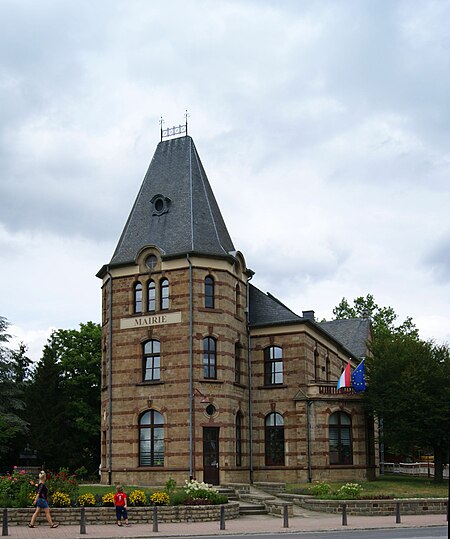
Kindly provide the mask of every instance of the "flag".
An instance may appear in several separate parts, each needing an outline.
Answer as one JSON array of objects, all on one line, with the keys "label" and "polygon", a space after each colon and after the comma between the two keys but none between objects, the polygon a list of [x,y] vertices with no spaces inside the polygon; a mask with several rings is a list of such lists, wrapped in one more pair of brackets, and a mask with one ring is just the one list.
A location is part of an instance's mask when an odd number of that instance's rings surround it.
[{"label": "flag", "polygon": [[352,386],[355,392],[357,393],[365,391],[366,387],[365,374],[365,369],[364,358],[357,367],[352,374],[351,379]]},{"label": "flag", "polygon": [[350,360],[341,375],[338,381],[337,388],[338,389],[340,389],[344,387],[351,387],[351,371]]}]

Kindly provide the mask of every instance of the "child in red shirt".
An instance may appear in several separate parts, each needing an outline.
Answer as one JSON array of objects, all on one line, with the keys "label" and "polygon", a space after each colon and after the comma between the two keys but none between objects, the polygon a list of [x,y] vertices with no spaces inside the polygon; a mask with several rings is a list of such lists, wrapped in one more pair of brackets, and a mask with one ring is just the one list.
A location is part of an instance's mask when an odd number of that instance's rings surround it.
[{"label": "child in red shirt", "polygon": [[118,526],[122,526],[121,519],[123,517],[125,521],[125,526],[129,526],[127,511],[127,496],[124,492],[122,486],[118,485],[116,490],[118,490],[114,496],[114,500],[116,512],[117,524]]}]

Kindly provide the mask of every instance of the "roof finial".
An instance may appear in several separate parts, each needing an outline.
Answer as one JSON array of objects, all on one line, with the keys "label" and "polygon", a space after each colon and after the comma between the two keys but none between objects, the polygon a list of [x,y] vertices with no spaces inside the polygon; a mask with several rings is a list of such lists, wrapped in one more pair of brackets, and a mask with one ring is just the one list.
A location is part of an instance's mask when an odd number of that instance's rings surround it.
[{"label": "roof finial", "polygon": [[188,134],[188,117],[191,115],[188,112],[187,108],[185,111],[184,118],[185,116],[185,125],[186,137]]},{"label": "roof finial", "polygon": [[162,116],[161,116],[159,121],[161,134],[161,142],[163,138],[163,127],[164,121]]},{"label": "roof finial", "polygon": [[183,125],[174,126],[170,128],[163,129],[163,125],[164,121],[161,116],[160,124],[161,126],[161,142],[165,138],[182,135],[187,135],[187,131],[188,123],[187,119],[189,116],[187,109],[184,116],[185,118],[185,124]]}]

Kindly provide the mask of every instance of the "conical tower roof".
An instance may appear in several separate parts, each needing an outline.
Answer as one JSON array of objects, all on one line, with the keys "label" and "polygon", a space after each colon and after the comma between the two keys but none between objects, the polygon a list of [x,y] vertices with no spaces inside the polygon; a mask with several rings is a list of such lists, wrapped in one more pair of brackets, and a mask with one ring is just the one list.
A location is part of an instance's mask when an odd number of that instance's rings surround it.
[{"label": "conical tower roof", "polygon": [[145,246],[154,245],[162,251],[163,257],[175,257],[190,253],[219,257],[231,256],[235,250],[191,136],[184,137],[159,142],[109,266],[123,265],[135,262],[137,254]]}]

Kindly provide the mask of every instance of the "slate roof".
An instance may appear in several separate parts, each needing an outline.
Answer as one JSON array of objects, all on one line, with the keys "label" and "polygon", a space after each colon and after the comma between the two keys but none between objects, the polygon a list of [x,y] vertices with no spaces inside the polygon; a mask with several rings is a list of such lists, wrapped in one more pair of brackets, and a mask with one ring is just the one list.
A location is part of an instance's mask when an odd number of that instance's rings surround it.
[{"label": "slate roof", "polygon": [[267,295],[250,283],[250,303],[249,307],[250,327],[255,328],[300,323],[309,324],[330,337],[342,345],[353,358],[361,358],[367,356],[367,342],[370,338],[371,324],[370,320],[362,318],[337,320],[319,323],[309,318],[299,316],[283,304],[276,298],[267,292]]},{"label": "slate roof", "polygon": [[[147,245],[154,245],[161,249],[164,258],[189,253],[203,254],[216,257],[228,256],[235,250],[191,136],[186,136],[160,142],[157,147],[117,246],[110,263],[111,266],[134,263],[138,252]],[[154,200],[156,195],[165,202],[167,211],[159,212]]]},{"label": "slate roof", "polygon": [[300,322],[304,321],[305,319],[297,315],[273,296],[270,294],[266,294],[250,283],[249,300],[249,310],[250,326],[253,327]]},{"label": "slate roof", "polygon": [[369,318],[355,318],[351,319],[345,319],[322,322],[317,324],[333,337],[340,342],[349,350],[350,350],[355,358],[359,358],[366,357],[367,353],[367,343],[370,338],[371,332],[371,322]]}]

